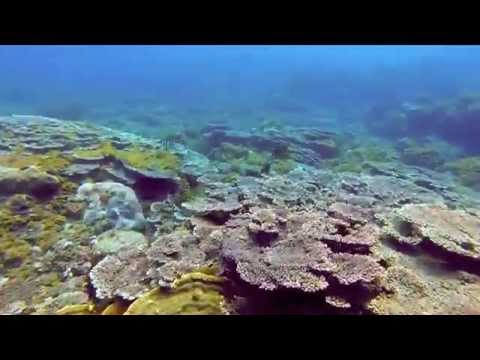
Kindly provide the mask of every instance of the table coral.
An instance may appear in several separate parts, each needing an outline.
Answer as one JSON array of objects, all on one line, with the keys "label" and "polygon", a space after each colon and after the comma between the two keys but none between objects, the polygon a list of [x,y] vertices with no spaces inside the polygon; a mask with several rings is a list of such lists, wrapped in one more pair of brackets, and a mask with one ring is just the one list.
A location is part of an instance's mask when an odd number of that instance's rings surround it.
[{"label": "table coral", "polygon": [[[347,223],[347,229],[339,233],[335,219],[331,219],[327,214],[319,212],[286,212],[277,210],[276,219],[276,237],[267,243],[258,243],[251,231],[251,222],[260,219],[254,214],[244,214],[234,218],[226,223],[222,233],[223,241],[222,253],[225,259],[234,263],[235,270],[244,281],[260,288],[271,291],[283,288],[293,288],[306,292],[317,292],[337,283],[347,286],[357,283],[370,283],[383,273],[383,269],[371,255],[354,254],[355,248],[349,249],[349,253],[339,252],[338,248],[331,248],[324,241],[325,237],[329,238],[333,235],[343,237],[350,233],[358,237],[367,236],[358,229]],[[373,240],[365,241],[360,240],[367,248],[373,244]],[[270,215],[268,222],[273,223]],[[271,229],[272,225],[266,227]]]}]

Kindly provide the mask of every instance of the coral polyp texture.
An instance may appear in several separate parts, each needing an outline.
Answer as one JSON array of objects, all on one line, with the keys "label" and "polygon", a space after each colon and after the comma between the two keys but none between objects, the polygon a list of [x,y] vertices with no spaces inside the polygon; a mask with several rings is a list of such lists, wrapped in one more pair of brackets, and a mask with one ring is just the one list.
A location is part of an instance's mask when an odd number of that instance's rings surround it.
[{"label": "coral polyp texture", "polygon": [[[134,107],[126,114],[117,114],[104,126],[32,115],[0,116],[0,314],[115,315],[331,314],[480,314],[480,196],[477,191],[480,163],[472,140],[461,150],[458,134],[439,133],[429,136],[427,129],[443,129],[446,115],[456,117],[459,131],[470,123],[476,100],[457,100],[448,110],[435,103],[410,104],[371,111],[367,131],[383,135],[380,139],[330,126],[328,120],[297,125],[272,113],[250,129],[234,126],[236,115],[220,113],[213,116],[191,112],[180,113],[161,107],[147,110]],[[298,111],[297,104],[279,104],[278,99],[268,106]],[[196,127],[184,126],[182,119],[199,115]],[[414,123],[422,120],[425,133],[413,135]]]}]

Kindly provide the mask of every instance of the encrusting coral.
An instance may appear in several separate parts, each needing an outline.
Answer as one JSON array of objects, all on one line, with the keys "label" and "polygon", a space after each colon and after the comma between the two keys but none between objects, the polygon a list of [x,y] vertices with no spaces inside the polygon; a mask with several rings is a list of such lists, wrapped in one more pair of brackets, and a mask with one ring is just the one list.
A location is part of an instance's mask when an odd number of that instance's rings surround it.
[{"label": "encrusting coral", "polygon": [[158,315],[217,315],[226,314],[225,304],[225,300],[222,294],[221,285],[224,280],[220,277],[202,272],[202,269],[195,272],[185,274],[174,281],[171,289],[165,290],[157,288],[152,290],[133,302],[126,311],[124,315],[143,315],[147,314]]}]

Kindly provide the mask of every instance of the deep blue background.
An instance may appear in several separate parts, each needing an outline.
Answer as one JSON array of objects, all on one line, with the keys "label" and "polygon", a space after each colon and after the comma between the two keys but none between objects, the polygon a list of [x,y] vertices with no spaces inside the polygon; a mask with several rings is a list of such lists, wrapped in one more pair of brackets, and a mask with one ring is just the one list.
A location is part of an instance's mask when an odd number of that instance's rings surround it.
[{"label": "deep blue background", "polygon": [[419,95],[448,96],[464,91],[480,91],[480,50],[478,46],[0,46],[0,100],[29,103],[47,103],[78,102],[87,105],[114,104],[134,100],[190,106],[254,106],[275,95],[320,106],[353,106],[383,101],[387,102]]}]

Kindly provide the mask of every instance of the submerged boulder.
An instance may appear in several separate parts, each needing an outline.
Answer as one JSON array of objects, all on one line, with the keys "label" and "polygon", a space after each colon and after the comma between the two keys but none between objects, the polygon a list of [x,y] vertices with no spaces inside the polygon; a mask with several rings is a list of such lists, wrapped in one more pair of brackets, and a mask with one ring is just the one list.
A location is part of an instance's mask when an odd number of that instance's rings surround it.
[{"label": "submerged boulder", "polygon": [[83,221],[88,225],[94,225],[100,232],[114,228],[118,230],[123,230],[142,229],[145,224],[145,220],[141,206],[133,190],[123,184],[112,182],[104,182],[100,183],[87,183],[80,186],[77,192],[77,198],[87,201],[88,205],[83,217]]}]

